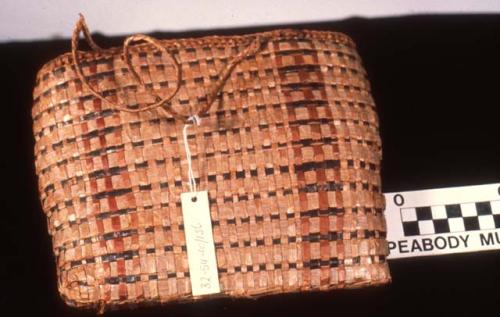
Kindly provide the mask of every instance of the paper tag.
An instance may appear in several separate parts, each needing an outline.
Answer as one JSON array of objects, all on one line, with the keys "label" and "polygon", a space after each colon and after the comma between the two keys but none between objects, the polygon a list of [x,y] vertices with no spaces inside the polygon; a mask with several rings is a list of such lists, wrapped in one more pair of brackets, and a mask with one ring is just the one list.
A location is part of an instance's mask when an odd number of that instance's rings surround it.
[{"label": "paper tag", "polygon": [[192,290],[193,296],[212,294],[220,292],[218,273],[210,213],[208,195],[208,191],[199,191],[195,192],[181,193],[181,200],[187,249],[188,260]]},{"label": "paper tag", "polygon": [[457,187],[392,193],[385,194],[387,204],[385,213],[387,222],[387,236],[390,252],[389,259],[447,254],[454,253],[473,252],[500,249],[500,184]]}]

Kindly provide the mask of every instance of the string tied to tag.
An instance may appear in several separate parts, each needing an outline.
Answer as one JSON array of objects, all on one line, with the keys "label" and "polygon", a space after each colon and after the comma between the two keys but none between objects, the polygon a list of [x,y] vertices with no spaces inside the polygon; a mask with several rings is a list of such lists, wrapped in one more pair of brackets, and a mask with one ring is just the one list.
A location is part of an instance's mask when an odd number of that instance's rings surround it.
[{"label": "string tied to tag", "polygon": [[197,192],[197,186],[192,167],[192,157],[188,141],[188,128],[192,125],[199,126],[201,121],[198,115],[191,115],[186,121],[183,127],[183,138],[184,148],[186,156],[188,167],[188,181],[190,192]]}]

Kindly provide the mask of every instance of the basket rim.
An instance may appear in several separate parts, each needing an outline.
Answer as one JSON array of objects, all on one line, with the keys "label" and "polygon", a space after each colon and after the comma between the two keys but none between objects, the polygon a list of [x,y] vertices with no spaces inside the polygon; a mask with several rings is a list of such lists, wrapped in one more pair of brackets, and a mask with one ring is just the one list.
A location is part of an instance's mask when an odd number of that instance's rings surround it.
[{"label": "basket rim", "polygon": [[[334,31],[307,29],[296,29],[286,28],[284,29],[277,29],[269,31],[250,33],[239,35],[209,35],[197,37],[193,37],[173,39],[158,39],[158,41],[164,45],[166,49],[180,48],[210,47],[231,44],[244,43],[256,36],[262,36],[270,38],[274,40],[289,40],[302,38],[329,41],[343,44],[355,48],[357,47],[351,37],[342,32]],[[123,46],[115,46],[113,47],[105,48],[100,52],[78,50],[81,62],[86,62],[100,58],[121,54]],[[51,69],[73,64],[71,52],[66,52],[51,59],[42,65],[37,73],[37,80],[42,73],[45,73]],[[140,52],[154,48],[150,43],[140,43],[129,48],[130,52]]]}]

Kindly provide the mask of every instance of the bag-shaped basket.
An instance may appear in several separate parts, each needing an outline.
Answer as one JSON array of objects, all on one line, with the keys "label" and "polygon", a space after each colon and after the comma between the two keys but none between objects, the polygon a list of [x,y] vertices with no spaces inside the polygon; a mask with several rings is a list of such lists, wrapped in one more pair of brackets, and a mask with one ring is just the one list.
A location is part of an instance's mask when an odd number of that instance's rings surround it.
[{"label": "bag-shaped basket", "polygon": [[[195,190],[208,192],[210,222],[219,294],[232,297],[377,285],[389,282],[384,201],[380,184],[381,143],[378,128],[378,119],[365,71],[351,39],[341,33],[321,31],[283,29],[241,36],[214,36],[160,41],[144,35],[129,36],[121,48],[100,49],[92,40],[82,17],[74,29],[72,51],[46,63],[38,73],[32,109],[36,164],[42,207],[46,214],[56,260],[59,292],[69,305],[81,307],[118,307],[125,304],[160,303],[204,297],[193,294],[181,194]],[[82,31],[93,51],[78,51],[78,37]]]}]

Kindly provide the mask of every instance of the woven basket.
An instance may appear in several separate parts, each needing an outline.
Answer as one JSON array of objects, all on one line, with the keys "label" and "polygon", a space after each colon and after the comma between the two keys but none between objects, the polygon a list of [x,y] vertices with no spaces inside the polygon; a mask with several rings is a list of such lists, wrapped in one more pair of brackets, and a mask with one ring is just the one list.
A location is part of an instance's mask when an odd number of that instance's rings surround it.
[{"label": "woven basket", "polygon": [[[129,304],[158,303],[197,298],[192,295],[180,196],[191,189],[185,145],[190,150],[193,176],[198,189],[208,191],[215,252],[221,295],[237,297],[302,291],[360,287],[389,282],[384,201],[380,184],[381,145],[375,108],[365,71],[351,39],[341,33],[287,29],[241,36],[214,36],[190,39],[158,40],[142,35],[132,36],[126,40],[123,48],[101,49],[93,42],[82,16],[75,27],[72,52],[58,57],[44,65],[37,76],[32,113],[34,124],[36,167],[42,206],[46,214],[56,260],[59,292],[70,306],[103,308]],[[93,51],[78,51],[78,37],[82,31]],[[198,126],[191,126],[184,141],[183,129],[194,114],[200,119]],[[131,45],[139,40],[147,43]]]}]

